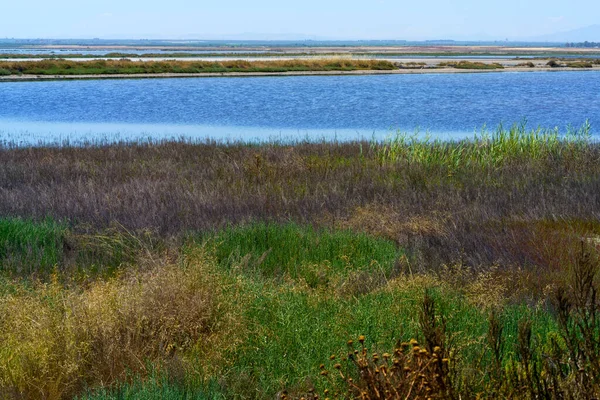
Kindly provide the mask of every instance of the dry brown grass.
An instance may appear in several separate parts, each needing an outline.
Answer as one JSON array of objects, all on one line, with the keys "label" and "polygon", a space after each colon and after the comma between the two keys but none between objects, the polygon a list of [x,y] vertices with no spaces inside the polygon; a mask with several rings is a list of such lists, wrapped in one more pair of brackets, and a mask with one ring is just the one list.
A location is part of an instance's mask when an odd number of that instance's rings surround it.
[{"label": "dry brown grass", "polygon": [[406,245],[414,236],[444,236],[448,234],[448,227],[449,217],[442,215],[438,212],[434,211],[430,214],[426,215],[407,215],[388,205],[375,203],[371,203],[358,207],[352,211],[349,216],[336,222],[336,227],[344,229],[349,229],[360,232],[366,232],[373,235],[386,238],[394,241],[401,245]]},{"label": "dry brown grass", "polygon": [[239,327],[232,316],[230,304],[223,296],[223,282],[211,267],[212,261],[200,252],[188,258],[183,265],[172,263],[157,265],[142,272],[131,272],[107,281],[98,281],[81,290],[65,288],[56,282],[35,285],[32,289],[18,283],[13,284],[14,292],[0,298],[0,393],[5,397],[33,399],[59,399],[68,398],[86,386],[105,386],[126,380],[130,374],[144,376],[150,373],[149,369],[186,368],[186,357],[194,356],[196,367],[203,364],[202,357],[218,360],[214,353],[232,347],[236,342],[234,333]]}]

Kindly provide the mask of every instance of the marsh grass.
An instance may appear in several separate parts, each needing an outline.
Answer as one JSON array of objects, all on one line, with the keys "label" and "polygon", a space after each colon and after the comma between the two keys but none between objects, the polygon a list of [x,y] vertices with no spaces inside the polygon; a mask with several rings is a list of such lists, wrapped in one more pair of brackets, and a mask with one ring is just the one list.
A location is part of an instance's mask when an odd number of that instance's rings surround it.
[{"label": "marsh grass", "polygon": [[[446,385],[463,398],[553,398],[547,389],[575,399],[597,393],[598,316],[596,252],[599,240],[600,150],[587,124],[562,136],[557,131],[527,130],[523,124],[456,142],[438,142],[400,134],[382,142],[267,144],[229,144],[173,142],[27,148],[0,148],[0,205],[4,272],[0,277],[0,395],[9,398],[141,398],[155,396],[255,399],[323,394],[324,389],[347,393],[346,379],[333,384],[321,376],[321,362],[332,376],[337,362],[364,389],[357,366],[347,359],[347,341],[364,335],[363,370],[374,372],[373,354],[393,354],[397,344],[413,338],[429,350],[428,364],[437,345],[449,358]],[[69,279],[75,271],[84,271],[82,279]],[[416,362],[408,352],[403,363]]]},{"label": "marsh grass", "polygon": [[[503,371],[518,363],[519,321],[530,320],[530,347],[548,348],[560,330],[560,324],[541,298],[534,307],[505,297],[506,283],[472,271],[449,268],[442,274],[404,274],[386,278],[373,287],[368,278],[379,273],[371,264],[365,265],[370,258],[394,260],[399,252],[391,242],[345,231],[332,232],[289,224],[278,227],[260,224],[228,229],[206,241],[186,242],[181,261],[139,259],[148,265],[126,270],[113,279],[102,278],[82,286],[63,286],[57,277],[47,283],[4,280],[0,306],[2,316],[0,378],[3,396],[18,398],[66,398],[90,389],[89,398],[142,398],[146,396],[182,396],[207,398],[271,398],[284,392],[294,399],[305,392],[344,391],[343,383],[321,379],[319,365],[332,354],[344,357],[346,339],[366,335],[365,345],[380,355],[394,352],[393,344],[416,338],[430,353],[438,346],[449,360],[443,384],[460,394],[468,395],[487,392],[499,359]],[[296,265],[309,266],[343,250],[350,250],[348,264],[359,268],[321,268],[320,285],[313,285],[300,274],[300,279],[277,278],[277,268],[257,274],[234,267],[239,259],[221,260],[218,253],[254,251],[252,231],[264,247],[279,245],[281,254],[297,254]],[[489,312],[498,309],[501,328],[496,357],[486,346],[494,332],[488,334]],[[421,364],[416,380],[426,370],[434,375],[433,359],[405,359],[406,363]],[[371,244],[355,254],[340,239]],[[574,276],[590,276],[589,269],[573,269]],[[281,234],[283,238],[263,239],[264,232]],[[348,290],[348,281],[359,289]],[[360,375],[350,374],[357,384]],[[519,377],[525,371],[516,365]],[[305,239],[283,240],[306,235]],[[506,390],[516,388],[508,381]],[[275,279],[265,279],[270,271]],[[362,368],[380,365],[367,363]]]},{"label": "marsh grass", "polygon": [[[207,233],[252,222],[309,224],[317,229],[328,228],[365,232],[394,241],[405,253],[399,269],[413,272],[438,270],[444,265],[462,264],[474,269],[498,265],[498,271],[519,267],[524,274],[549,268],[552,259],[562,260],[560,241],[569,237],[586,237],[592,240],[599,234],[590,231],[598,222],[600,149],[591,138],[589,124],[562,134],[554,130],[529,130],[522,124],[477,134],[474,138],[455,142],[442,142],[399,133],[381,142],[269,144],[230,144],[171,142],[157,143],[152,142],[56,147],[0,149],[0,214],[41,221],[49,215],[58,221],[71,221],[74,240],[67,239],[84,265],[86,248],[91,263],[106,251],[105,257],[114,261],[95,264],[126,265],[135,249],[160,247],[173,238],[177,243],[190,232]],[[272,247],[261,245],[251,252],[255,261]],[[307,233],[297,237],[310,243]]]},{"label": "marsh grass", "polygon": [[501,124],[494,132],[490,133],[484,129],[472,139],[458,142],[444,141],[437,139],[432,141],[427,135],[423,139],[417,131],[413,136],[401,132],[384,140],[382,144],[373,143],[372,147],[381,163],[405,162],[411,164],[417,163],[434,167],[445,166],[451,169],[486,168],[497,168],[506,163],[522,161],[535,162],[550,158],[560,158],[564,152],[572,152],[589,146],[591,138],[590,134],[591,126],[587,121],[579,130],[568,127],[565,135],[559,135],[558,129],[550,130],[543,130],[539,128],[534,130],[528,130],[525,121],[520,124],[515,124],[506,130]]}]

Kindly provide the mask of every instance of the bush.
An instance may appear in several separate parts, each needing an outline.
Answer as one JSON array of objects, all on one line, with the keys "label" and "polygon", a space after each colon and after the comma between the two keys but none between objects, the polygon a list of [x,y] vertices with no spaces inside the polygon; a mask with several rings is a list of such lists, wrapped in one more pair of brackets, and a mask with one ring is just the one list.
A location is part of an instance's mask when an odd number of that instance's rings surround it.
[{"label": "bush", "polygon": [[529,61],[530,62],[526,62],[517,64],[517,67],[523,67],[534,68],[535,66],[535,64],[533,62]]}]

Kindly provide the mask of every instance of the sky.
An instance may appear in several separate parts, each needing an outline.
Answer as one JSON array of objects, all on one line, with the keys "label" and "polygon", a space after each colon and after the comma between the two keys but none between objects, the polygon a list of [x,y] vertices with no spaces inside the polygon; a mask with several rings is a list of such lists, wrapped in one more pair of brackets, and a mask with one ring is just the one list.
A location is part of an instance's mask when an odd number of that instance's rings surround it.
[{"label": "sky", "polygon": [[465,0],[432,0],[412,1],[390,0],[304,0],[297,2],[282,0],[229,0],[225,1],[183,0],[155,1],[151,0],[104,0],[100,1],[64,0],[42,0],[12,1],[4,0],[0,6],[0,38],[132,38],[181,39],[204,38],[210,39],[229,38],[233,35],[253,39],[277,38],[354,39],[424,40],[432,39],[479,40],[496,40],[528,38],[597,24],[600,20],[600,0],[505,0],[499,1]]}]

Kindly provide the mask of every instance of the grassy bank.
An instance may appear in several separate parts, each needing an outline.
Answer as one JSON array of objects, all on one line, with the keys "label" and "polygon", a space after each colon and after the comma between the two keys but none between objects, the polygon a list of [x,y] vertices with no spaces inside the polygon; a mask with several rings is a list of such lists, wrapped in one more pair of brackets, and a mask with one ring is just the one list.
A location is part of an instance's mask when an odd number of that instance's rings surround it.
[{"label": "grassy bank", "polygon": [[213,73],[236,72],[278,72],[301,71],[342,71],[365,70],[390,70],[396,68],[393,63],[382,60],[365,60],[337,59],[296,60],[246,61],[242,60],[220,61],[149,61],[145,62],[125,60],[102,60],[86,61],[52,60],[12,62],[8,61],[0,61],[0,75],[88,75],[111,74],[144,74],[167,73]]},{"label": "grassy bank", "polygon": [[253,399],[349,397],[397,391],[402,397],[467,398],[586,398],[599,394],[600,345],[599,306],[595,298],[599,269],[597,245],[600,234],[600,147],[589,139],[589,125],[561,137],[556,131],[531,131],[517,125],[458,142],[436,142],[401,134],[377,143],[314,143],[246,145],[178,142],[0,149],[0,394],[6,398],[167,398]]}]

